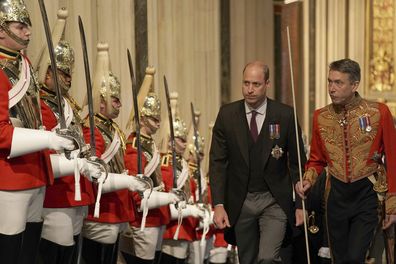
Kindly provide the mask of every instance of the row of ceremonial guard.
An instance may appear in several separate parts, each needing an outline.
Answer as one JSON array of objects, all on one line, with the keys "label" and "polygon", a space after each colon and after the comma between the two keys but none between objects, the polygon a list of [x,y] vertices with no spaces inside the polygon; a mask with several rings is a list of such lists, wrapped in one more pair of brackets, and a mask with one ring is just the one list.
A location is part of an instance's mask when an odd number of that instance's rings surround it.
[{"label": "row of ceremonial guard", "polygon": [[[141,159],[138,159],[138,142],[135,131],[126,138],[120,127],[113,120],[118,116],[121,105],[121,87],[117,78],[111,71],[107,44],[99,43],[92,87],[92,107],[94,114],[94,129],[90,124],[89,118],[80,117],[81,109],[69,93],[74,60],[74,53],[68,42],[63,39],[67,10],[61,8],[52,34],[58,79],[56,85],[47,47],[43,48],[38,63],[33,67],[22,51],[29,45],[31,23],[28,12],[22,0],[0,0],[0,7],[0,154],[0,209],[3,215],[0,219],[0,263],[118,263],[201,263],[208,260],[211,247],[212,263],[226,263],[227,247],[221,232],[215,230],[211,224],[211,211],[207,177],[196,177],[204,174],[197,170],[197,153],[203,154],[203,139],[199,137],[199,144],[190,148],[188,159],[183,158],[189,140],[186,127],[175,109],[173,120],[176,164],[172,164],[172,152],[160,153],[152,137],[160,127],[160,101],[151,86],[155,69],[148,68],[137,98],[139,107]],[[138,160],[141,160],[143,172],[138,175]],[[176,178],[174,183],[173,166],[176,166]],[[201,179],[201,194],[199,190],[197,179]],[[59,101],[56,94],[62,97]]]}]

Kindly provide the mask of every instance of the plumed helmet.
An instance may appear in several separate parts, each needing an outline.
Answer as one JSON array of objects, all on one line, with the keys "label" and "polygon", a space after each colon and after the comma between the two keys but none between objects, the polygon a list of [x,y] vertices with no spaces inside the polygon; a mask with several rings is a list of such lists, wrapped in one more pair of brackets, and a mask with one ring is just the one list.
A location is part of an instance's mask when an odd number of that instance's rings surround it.
[{"label": "plumed helmet", "polygon": [[[137,102],[140,116],[151,116],[159,120],[160,120],[160,101],[158,97],[152,92],[153,88],[153,83],[154,75],[156,71],[154,67],[146,67],[145,76],[137,96]],[[134,115],[136,109],[132,108],[130,113],[129,120],[127,124],[127,128],[134,128]]]},{"label": "plumed helmet", "polygon": [[4,27],[5,25],[6,27],[6,22],[20,22],[25,24],[31,26],[31,21],[25,4],[23,0],[0,0],[0,26]]},{"label": "plumed helmet", "polygon": [[[69,75],[71,75],[72,69],[74,65],[74,52],[69,43],[63,40],[63,37],[66,24],[66,20],[68,16],[68,12],[66,8],[60,8],[57,13],[57,19],[53,28],[52,33],[52,41],[54,45],[54,50],[57,67],[60,70]],[[44,45],[41,50],[40,55],[37,62],[35,63],[35,67],[38,73],[38,79],[40,83],[44,83],[47,71],[48,68],[51,64],[47,45]]]},{"label": "plumed helmet", "polygon": [[92,87],[93,103],[94,112],[99,112],[100,104],[102,98],[110,107],[111,103],[111,97],[121,100],[121,86],[118,80],[110,70],[110,66],[109,45],[106,43],[97,43],[97,55],[95,68]]}]

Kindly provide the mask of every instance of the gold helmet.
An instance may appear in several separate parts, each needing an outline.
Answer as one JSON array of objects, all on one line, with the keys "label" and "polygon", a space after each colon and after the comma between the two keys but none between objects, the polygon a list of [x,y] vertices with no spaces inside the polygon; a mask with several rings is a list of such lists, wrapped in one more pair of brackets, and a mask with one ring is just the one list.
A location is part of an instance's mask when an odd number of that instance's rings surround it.
[{"label": "gold helmet", "polygon": [[110,70],[110,66],[109,47],[107,43],[97,43],[97,55],[96,64],[93,81],[92,88],[93,102],[93,106],[94,112],[99,113],[100,109],[101,100],[104,100],[106,102],[108,109],[112,109],[111,102],[111,97],[121,100],[121,86],[118,80]]},{"label": "gold helmet", "polygon": [[[154,67],[146,67],[145,76],[137,96],[137,102],[140,116],[150,116],[160,120],[160,101],[158,97],[152,91],[152,87],[153,83],[154,75],[156,71]],[[127,128],[130,128],[134,126],[134,115],[136,109],[132,108],[130,113],[129,120],[127,124]]]},{"label": "gold helmet", "polygon": [[23,23],[30,26],[32,25],[31,22],[27,9],[23,0],[0,0],[0,26],[2,27],[6,26],[6,22],[18,22]]},{"label": "gold helmet", "polygon": [[61,40],[54,49],[57,68],[68,75],[71,76],[74,65],[75,56],[74,55],[74,51],[70,44],[67,41]]},{"label": "gold helmet", "polygon": [[176,117],[173,121],[174,136],[180,138],[184,140],[187,140],[187,128],[185,123],[180,117]]},{"label": "gold helmet", "polygon": [[161,104],[160,100],[156,94],[152,92],[150,92],[145,98],[143,105],[140,111],[140,114],[141,116],[152,117],[158,120],[160,120],[161,108]]},{"label": "gold helmet", "polygon": [[23,0],[0,0],[0,26],[7,34],[11,38],[18,43],[24,46],[28,46],[29,40],[25,40],[21,38],[15,34],[10,30],[7,22],[19,22],[31,26],[31,21],[27,9]]},{"label": "gold helmet", "polygon": [[[205,145],[204,142],[204,138],[198,134],[198,153],[204,154],[204,149]],[[192,138],[192,143],[191,141],[188,145],[188,149],[190,152],[191,153],[196,153],[197,151],[195,143],[195,134]]]}]

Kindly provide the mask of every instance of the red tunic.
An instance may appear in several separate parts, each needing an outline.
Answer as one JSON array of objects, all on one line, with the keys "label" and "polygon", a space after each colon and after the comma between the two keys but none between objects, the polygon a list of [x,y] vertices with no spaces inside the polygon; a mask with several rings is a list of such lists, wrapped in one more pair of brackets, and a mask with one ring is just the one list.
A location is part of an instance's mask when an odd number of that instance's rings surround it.
[{"label": "red tunic", "polygon": [[[88,179],[83,176],[80,177],[81,195],[81,201],[75,201],[74,197],[75,195],[75,183],[74,174],[69,176],[65,176],[54,180],[54,184],[46,188],[46,192],[45,196],[44,205],[45,208],[64,208],[78,206],[83,206],[88,205],[94,203],[95,199],[91,183]],[[52,130],[57,124],[57,119],[54,114],[51,108],[41,99],[41,109],[43,124],[48,131]]]},{"label": "red tunic", "polygon": [[[164,206],[154,209],[150,209],[147,214],[145,226],[148,227],[157,227],[168,224],[170,220],[170,211],[168,206]],[[133,133],[128,137],[124,159],[126,170],[127,168],[130,175],[136,175],[138,171],[137,160],[137,149],[132,144],[136,135]],[[131,222],[131,225],[135,227],[140,227],[142,219],[142,212],[136,212],[136,216],[135,220]],[[140,195],[136,192],[130,192],[136,205],[136,208],[140,208],[141,200]],[[168,191],[172,188],[172,184],[169,185],[169,181],[164,179],[164,176],[163,179],[165,186],[165,191]],[[144,154],[142,154],[142,159],[141,157],[142,165],[144,169],[148,162]]]},{"label": "red tunic", "polygon": [[[99,218],[94,218],[94,205],[90,205],[87,220],[96,222],[109,223],[120,223],[132,221],[134,218],[134,206],[130,198],[128,189],[102,194],[100,202],[100,213]],[[95,132],[96,154],[99,158],[104,153],[106,148],[104,139],[100,131],[95,127]],[[86,142],[90,142],[90,132],[89,128],[85,127],[83,128],[84,136]]]},{"label": "red tunic", "polygon": [[[9,102],[8,91],[13,87],[4,71],[0,69],[0,83],[2,87],[0,90],[0,169],[1,173],[0,180],[0,190],[22,190],[40,187],[48,184],[52,184],[53,180],[52,168],[51,165],[48,151],[41,151],[9,159],[7,158],[10,152],[14,128],[10,121],[9,110]],[[0,55],[0,59],[5,58]]]}]

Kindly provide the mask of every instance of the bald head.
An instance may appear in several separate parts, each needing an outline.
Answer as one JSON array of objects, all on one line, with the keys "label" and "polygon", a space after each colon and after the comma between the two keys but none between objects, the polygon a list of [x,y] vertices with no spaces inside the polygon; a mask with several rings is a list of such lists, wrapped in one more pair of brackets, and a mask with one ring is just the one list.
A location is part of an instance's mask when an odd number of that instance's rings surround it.
[{"label": "bald head", "polygon": [[243,75],[247,69],[251,67],[258,67],[262,69],[263,70],[264,78],[265,81],[268,81],[269,77],[269,69],[268,65],[265,64],[261,61],[255,61],[251,62],[248,62],[250,63],[246,64],[243,70]]}]

